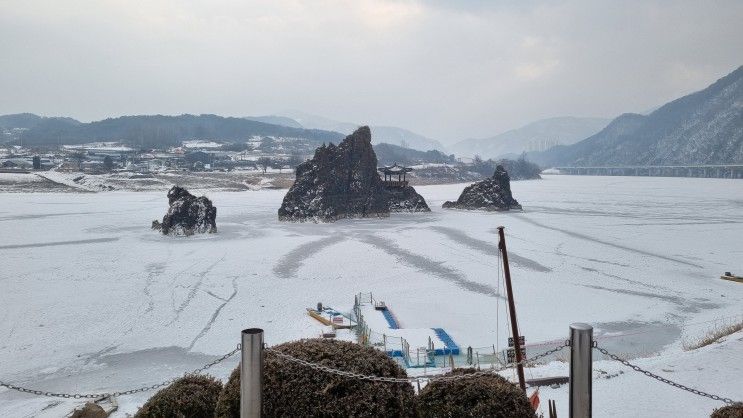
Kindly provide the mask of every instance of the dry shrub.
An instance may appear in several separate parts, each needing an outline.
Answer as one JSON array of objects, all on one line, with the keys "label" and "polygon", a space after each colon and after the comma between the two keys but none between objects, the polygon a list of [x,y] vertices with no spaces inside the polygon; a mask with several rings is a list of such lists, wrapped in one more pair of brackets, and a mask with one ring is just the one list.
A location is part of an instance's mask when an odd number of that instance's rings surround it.
[{"label": "dry shrub", "polygon": [[[264,365],[263,417],[357,417],[361,416],[415,417],[415,401],[413,387],[408,383],[395,383],[363,381],[314,370],[298,364],[281,359],[267,352]],[[343,341],[312,339],[278,345],[273,349],[300,359],[347,371],[369,375],[403,378],[407,376],[406,372],[384,353],[378,350]],[[239,418],[240,377],[238,368],[234,370],[219,399],[216,418]]]},{"label": "dry shrub", "polygon": [[704,336],[695,340],[687,340],[682,342],[683,349],[687,351],[710,345],[718,341],[724,337],[739,331],[743,330],[743,321],[723,323],[722,325],[717,325],[713,328],[707,331]]},{"label": "dry shrub", "polygon": [[222,389],[222,383],[210,376],[202,375],[189,375],[177,380],[165,388],[159,391],[144,404],[135,415],[135,418],[160,418],[164,417],[183,418],[201,418],[214,416],[216,404]]},{"label": "dry shrub", "polygon": [[[456,417],[526,418],[537,418],[535,413],[523,391],[518,387],[497,374],[489,374],[475,377],[448,381],[433,381],[424,388],[418,397],[418,410],[421,418]],[[457,369],[445,375],[461,375],[475,373],[475,369]]]},{"label": "dry shrub", "polygon": [[739,403],[741,402],[730,405],[717,409],[711,414],[710,418],[743,418],[743,403]]},{"label": "dry shrub", "polygon": [[100,406],[92,402],[87,402],[83,407],[75,410],[69,418],[105,418],[108,416],[104,409]]}]

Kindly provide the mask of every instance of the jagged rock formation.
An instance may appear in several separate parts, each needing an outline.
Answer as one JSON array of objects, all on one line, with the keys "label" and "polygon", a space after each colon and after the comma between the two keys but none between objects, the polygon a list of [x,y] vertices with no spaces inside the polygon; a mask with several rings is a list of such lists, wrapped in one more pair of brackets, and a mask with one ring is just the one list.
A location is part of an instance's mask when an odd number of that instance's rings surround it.
[{"label": "jagged rock formation", "polygon": [[165,235],[192,235],[195,233],[217,233],[216,220],[217,208],[213,206],[212,202],[204,196],[196,197],[191,194],[185,189],[174,185],[168,192],[169,208],[161,223],[156,220],[152,222],[152,229],[159,230]]},{"label": "jagged rock formation", "polygon": [[385,188],[377,172],[377,160],[371,144],[371,133],[368,127],[362,126],[346,138],[337,146],[331,143],[317,148],[312,159],[301,164],[296,168],[296,180],[285,196],[278,212],[279,220],[298,221],[310,220],[327,222],[342,218],[367,217],[389,217],[389,194]]},{"label": "jagged rock formation", "polygon": [[279,219],[283,221],[301,221],[330,222],[340,218],[375,217],[388,217],[391,211],[426,211],[430,210],[422,197],[410,186],[388,190],[379,175],[377,169],[377,158],[371,144],[371,133],[368,127],[362,126],[346,138],[338,146],[331,144],[322,146],[317,149],[313,158],[299,165],[296,170],[296,180],[285,196],[278,213]]},{"label": "jagged rock formation", "polygon": [[389,203],[389,208],[391,212],[431,212],[424,198],[419,194],[415,190],[412,186],[406,185],[408,186],[389,189],[390,196]]},{"label": "jagged rock formation", "polygon": [[502,165],[498,165],[492,177],[486,179],[466,187],[461,194],[458,200],[454,202],[448,201],[443,204],[443,208],[472,209],[478,209],[492,211],[504,211],[512,209],[521,209],[521,205],[513,198],[510,188],[510,179],[508,174]]}]

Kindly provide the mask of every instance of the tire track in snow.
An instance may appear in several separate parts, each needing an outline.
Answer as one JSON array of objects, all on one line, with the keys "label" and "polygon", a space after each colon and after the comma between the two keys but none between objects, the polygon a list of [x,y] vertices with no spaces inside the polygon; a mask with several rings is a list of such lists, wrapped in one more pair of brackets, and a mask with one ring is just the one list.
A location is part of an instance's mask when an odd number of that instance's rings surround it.
[{"label": "tire track in snow", "polygon": [[151,293],[151,288],[155,281],[155,277],[161,274],[165,271],[166,266],[168,262],[157,262],[148,264],[145,268],[148,273],[143,291],[143,292],[147,298],[148,303],[147,307],[143,313],[148,313],[154,310],[154,299]]},{"label": "tire track in snow", "polygon": [[[444,235],[451,240],[487,255],[497,255],[499,251],[498,246],[489,242],[472,237],[463,232],[453,228],[438,226],[433,226],[432,229],[439,233]],[[539,272],[552,272],[551,268],[547,267],[536,261],[519,255],[509,250],[508,255],[509,261],[513,262],[514,264],[524,268]]]},{"label": "tire track in snow", "polygon": [[58,217],[73,216],[82,215],[103,214],[108,212],[89,212],[74,212],[58,213],[36,214],[15,215],[11,216],[0,216],[0,222],[5,221],[17,221],[24,220],[39,219],[51,217]]},{"label": "tire track in snow", "polygon": [[299,268],[302,266],[304,261],[325,248],[343,241],[345,237],[341,235],[333,235],[321,239],[303,244],[295,248],[279,259],[273,268],[273,272],[278,276],[282,278],[290,278],[294,276]]},{"label": "tire track in snow", "polygon": [[11,249],[29,248],[33,248],[55,246],[60,246],[75,245],[95,243],[100,243],[117,241],[120,239],[117,237],[113,237],[109,238],[105,238],[87,239],[78,240],[62,241],[39,243],[24,244],[20,244],[8,245],[0,246],[0,250]]},{"label": "tire track in snow", "polygon": [[685,265],[701,269],[703,268],[702,266],[682,260],[651,252],[637,249],[614,243],[598,239],[594,237],[568,230],[543,224],[518,214],[514,214],[513,216],[525,222],[542,228],[560,232],[573,237],[585,240],[590,242],[597,243],[646,256],[658,258],[663,260]]},{"label": "tire track in snow", "polygon": [[221,258],[210,265],[203,271],[199,273],[199,278],[195,284],[191,286],[185,300],[181,304],[175,311],[175,317],[168,325],[173,323],[178,320],[179,316],[191,302],[196,295],[202,284],[207,274],[217,265],[224,260],[225,257],[224,254]]},{"label": "tire track in snow", "polygon": [[215,298],[223,301],[223,303],[219,305],[210,318],[207,323],[204,327],[191,342],[187,349],[188,352],[193,348],[197,341],[205,335],[210,329],[218,317],[221,311],[236,295],[238,290],[237,283],[237,275],[232,279],[233,293],[226,299],[219,297],[215,295],[209,291],[206,292]]},{"label": "tire track in snow", "polygon": [[368,235],[359,235],[358,239],[363,242],[382,250],[398,259],[401,263],[409,265],[431,274],[439,278],[453,282],[462,288],[469,291],[489,296],[506,299],[501,295],[491,286],[472,281],[466,278],[461,272],[445,266],[444,262],[433,260],[422,255],[411,252],[397,245],[394,241],[374,235],[370,234]]}]

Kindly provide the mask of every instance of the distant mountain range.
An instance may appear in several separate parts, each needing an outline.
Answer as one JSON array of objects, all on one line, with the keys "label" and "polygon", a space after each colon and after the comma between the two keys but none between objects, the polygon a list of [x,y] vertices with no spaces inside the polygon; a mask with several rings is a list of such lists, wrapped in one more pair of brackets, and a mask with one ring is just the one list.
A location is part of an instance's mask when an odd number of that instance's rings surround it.
[{"label": "distant mountain range", "polygon": [[[306,128],[296,121],[288,117],[271,115],[266,116],[255,116],[245,117],[245,119],[266,123],[271,124],[285,126],[293,128],[303,129]],[[325,130],[336,131],[333,129],[323,129]]]},{"label": "distant mountain range", "polygon": [[82,123],[74,119],[65,117],[44,117],[29,113],[19,113],[21,114],[0,115],[0,128],[11,129],[17,128],[24,129],[30,129],[42,123],[58,123],[72,125],[76,125]]},{"label": "distant mountain range", "polygon": [[149,147],[156,147],[178,145],[184,140],[195,139],[214,139],[240,142],[255,136],[268,136],[300,138],[316,142],[339,142],[345,136],[337,132],[290,127],[243,118],[224,117],[213,115],[191,115],[169,116],[156,115],[138,116],[126,116],[87,123],[83,123],[69,118],[45,118],[30,114],[0,116],[0,126],[6,129],[23,128],[20,137],[24,145],[39,145],[76,144],[100,141],[115,141]]},{"label": "distant mountain range", "polygon": [[406,165],[412,165],[426,163],[455,163],[457,162],[453,155],[446,155],[439,151],[435,150],[423,151],[406,148],[397,145],[386,143],[380,143],[373,146],[379,165],[391,165],[395,163]]},{"label": "distant mountain range", "polygon": [[609,123],[610,119],[583,117],[556,117],[536,121],[519,128],[507,131],[493,137],[476,139],[466,139],[453,145],[451,149],[457,156],[471,158],[476,155],[485,159],[492,158],[509,157],[530,151],[543,151],[557,145],[568,145],[573,144],[598,132]]},{"label": "distant mountain range", "polygon": [[556,147],[545,152],[529,153],[528,158],[544,166],[608,166],[743,163],[743,65],[705,89],[670,102],[645,115],[628,113],[618,117],[601,131],[573,145]]},{"label": "distant mountain range", "polygon": [[[387,126],[378,126],[372,125],[370,127],[372,134],[372,141],[374,144],[387,143],[398,145],[417,150],[422,151],[436,150],[446,152],[445,148],[439,141],[424,136],[403,128]],[[361,124],[342,122],[311,114],[298,111],[286,111],[283,115],[295,121],[305,128],[319,129],[340,132],[347,135],[350,134],[358,128]]]},{"label": "distant mountain range", "polygon": [[[624,114],[611,121],[599,118],[563,117],[540,120],[490,138],[463,140],[449,149],[460,157],[503,158],[527,152],[528,159],[543,166],[606,166],[743,163],[743,65],[705,89],[670,102],[645,115],[630,113]],[[43,117],[28,113],[0,116],[0,141],[9,142],[21,139],[24,144],[41,145],[71,144],[100,141],[116,141],[148,147],[175,145],[187,139],[212,139],[240,142],[255,136],[295,137],[316,142],[337,142],[357,128],[357,124],[341,122],[301,112],[288,112],[284,115],[237,118],[212,115],[148,116],[127,116],[86,123],[63,117]],[[388,143],[421,151],[448,151],[437,141],[399,127],[371,126],[374,144]],[[401,157],[400,150],[389,148],[390,159]]]}]

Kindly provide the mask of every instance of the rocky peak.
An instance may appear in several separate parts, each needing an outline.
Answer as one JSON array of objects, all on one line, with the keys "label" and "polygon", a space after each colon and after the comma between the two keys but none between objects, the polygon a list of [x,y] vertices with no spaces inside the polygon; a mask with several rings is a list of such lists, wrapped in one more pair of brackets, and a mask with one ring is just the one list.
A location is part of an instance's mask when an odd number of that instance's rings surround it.
[{"label": "rocky peak", "polygon": [[492,211],[503,211],[513,209],[521,209],[519,203],[513,198],[510,187],[510,178],[506,170],[502,165],[498,165],[492,177],[486,179],[466,187],[461,194],[458,200],[454,202],[450,201],[445,202],[443,208],[471,209],[478,209]]},{"label": "rocky peak", "polygon": [[312,159],[299,165],[296,170],[296,180],[285,196],[278,213],[280,220],[299,221],[312,220],[325,222],[347,217],[382,217],[389,216],[389,197],[377,172],[377,159],[371,144],[371,132],[367,126],[362,126],[346,138],[337,146],[333,144],[323,145],[317,149]]},{"label": "rocky peak", "polygon": [[156,220],[152,222],[152,228],[160,231],[165,235],[192,235],[195,233],[213,233],[217,232],[216,223],[216,214],[217,210],[209,199],[204,196],[196,197],[190,193],[185,188],[174,186],[167,193],[169,204],[169,208],[166,214],[163,218],[162,223]]},{"label": "rocky peak", "polygon": [[429,211],[424,199],[409,186],[402,190],[388,190],[379,175],[377,168],[377,158],[371,143],[371,130],[366,126],[362,126],[346,138],[337,146],[333,144],[323,145],[316,150],[313,158],[299,165],[296,170],[296,180],[285,196],[278,213],[280,221],[304,221],[327,222],[342,218],[371,217],[388,217],[391,211]]}]

